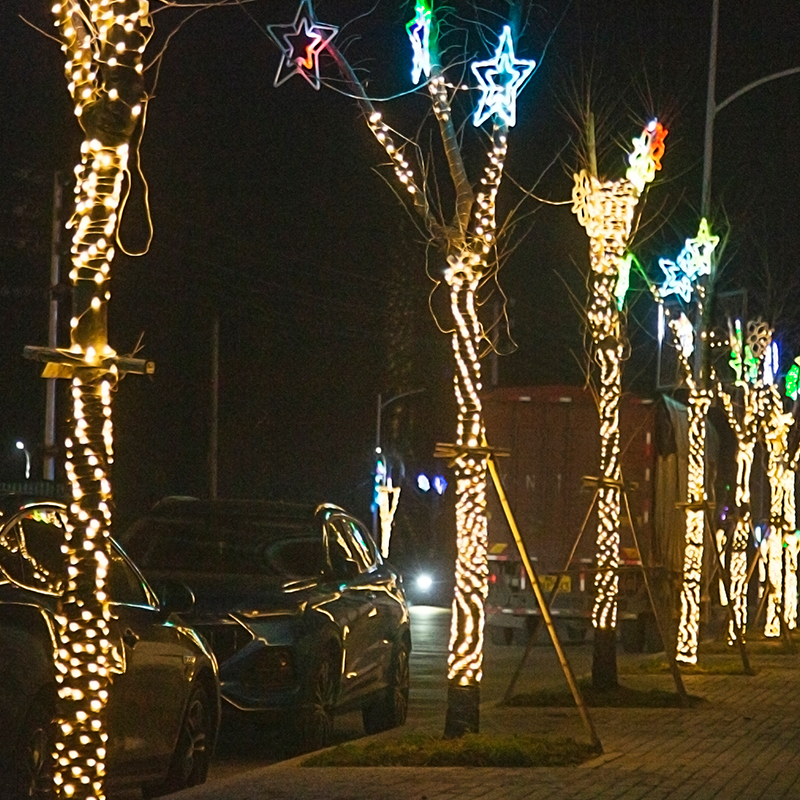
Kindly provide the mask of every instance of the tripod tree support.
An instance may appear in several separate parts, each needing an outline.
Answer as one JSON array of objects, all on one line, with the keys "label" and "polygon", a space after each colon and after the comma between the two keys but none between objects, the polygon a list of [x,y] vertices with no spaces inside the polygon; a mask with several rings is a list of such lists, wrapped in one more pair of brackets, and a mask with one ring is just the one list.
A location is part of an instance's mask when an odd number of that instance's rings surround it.
[{"label": "tripod tree support", "polygon": [[488,469],[527,574],[528,579],[533,590],[543,619],[546,625],[568,684],[590,738],[590,742],[599,754],[603,752],[602,745],[589,716],[587,708],[558,637],[536,573],[530,560],[508,501],[492,454],[487,459]]}]

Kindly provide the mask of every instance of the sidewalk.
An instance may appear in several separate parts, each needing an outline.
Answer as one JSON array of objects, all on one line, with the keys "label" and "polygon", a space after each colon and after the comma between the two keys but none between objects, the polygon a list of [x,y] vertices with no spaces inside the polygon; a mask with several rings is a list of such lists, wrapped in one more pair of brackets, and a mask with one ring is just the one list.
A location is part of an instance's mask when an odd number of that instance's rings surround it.
[{"label": "sidewalk", "polygon": [[[684,675],[686,690],[709,701],[694,709],[589,709],[605,754],[578,767],[521,769],[479,768],[314,768],[301,766],[303,757],[264,767],[172,795],[177,800],[451,800],[635,800],[639,798],[681,800],[757,800],[800,799],[800,655],[761,655],[753,652],[750,659],[757,675]],[[490,699],[481,708],[481,732],[563,734],[586,742],[588,738],[576,709],[534,709],[500,708]],[[444,703],[440,714],[414,713],[401,731],[418,730],[440,735],[443,725]],[[636,688],[674,689],[670,675],[620,675],[621,683]],[[701,658],[701,663],[738,661],[734,654]],[[619,662],[621,673],[638,659],[627,656]],[[394,737],[399,731],[389,731],[379,736]]]}]

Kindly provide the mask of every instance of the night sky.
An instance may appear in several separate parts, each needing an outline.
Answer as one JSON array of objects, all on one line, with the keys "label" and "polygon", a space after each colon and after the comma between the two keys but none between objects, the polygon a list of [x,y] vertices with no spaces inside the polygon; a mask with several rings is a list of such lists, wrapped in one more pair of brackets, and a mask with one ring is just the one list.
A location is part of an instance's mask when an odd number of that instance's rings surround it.
[{"label": "night sky", "polygon": [[[338,501],[368,516],[376,397],[425,388],[384,411],[383,443],[412,470],[432,467],[433,444],[455,437],[449,341],[435,326],[427,301],[441,261],[424,243],[376,167],[386,161],[351,99],[325,87],[317,93],[299,77],[273,88],[279,55],[262,26],[293,20],[296,2],[263,1],[198,14],[173,38],[163,59],[140,150],[155,236],[142,257],[120,256],[112,267],[110,342],[119,353],[139,352],[158,364],[154,377],[128,376],[119,385],[114,408],[117,456],[114,481],[119,518],[127,522],[164,494],[207,494],[212,320],[217,314],[220,328],[219,489],[222,496],[259,497],[313,496]],[[576,159],[571,97],[590,71],[598,121],[601,172],[612,179],[624,175],[624,149],[652,115],[669,127],[663,172],[650,190],[634,249],[652,270],[658,255],[674,255],[697,228],[711,0],[575,0],[532,4],[516,54],[542,62],[520,98],[499,211],[505,213],[522,199],[521,186],[559,206],[527,200],[499,276],[511,324],[500,336],[497,374],[500,385],[582,382],[582,323],[569,294],[582,301],[589,246],[568,205]],[[19,19],[20,14],[49,33],[54,30],[45,0],[4,0],[0,6],[0,303],[3,331],[0,352],[0,480],[21,479],[24,462],[13,441],[31,442],[35,475],[40,474],[45,391],[38,366],[21,358],[24,344],[46,344],[52,184],[56,170],[71,176],[82,137],[71,111],[59,46]],[[800,169],[796,140],[800,75],[758,87],[719,113],[716,124],[712,225],[728,239],[722,262],[722,288],[747,288],[750,312],[774,321],[788,363],[799,350],[797,265],[800,261]],[[410,54],[403,25],[413,15],[413,2],[319,0],[317,18],[341,26],[340,45],[376,97],[389,125],[413,137],[429,105],[410,91]],[[800,65],[800,4],[795,0],[722,0],[717,100],[764,75]],[[464,31],[447,33],[448,58],[487,57],[507,2],[479,3],[449,3]],[[634,391],[652,394],[655,380],[654,307],[639,281],[629,318],[632,351],[625,379]],[[144,184],[136,177],[123,222],[122,243],[133,253],[147,241]],[[465,126],[465,151],[473,178],[483,169],[482,146],[471,125]],[[157,13],[157,41],[162,42],[182,13]],[[68,345],[69,300],[63,302],[60,346]],[[496,310],[497,291],[483,308],[487,324]],[[322,78],[336,78],[332,62],[323,61]],[[445,176],[438,175],[444,204],[449,200]],[[62,387],[59,417],[68,414]],[[475,94],[461,93],[468,112]]]}]

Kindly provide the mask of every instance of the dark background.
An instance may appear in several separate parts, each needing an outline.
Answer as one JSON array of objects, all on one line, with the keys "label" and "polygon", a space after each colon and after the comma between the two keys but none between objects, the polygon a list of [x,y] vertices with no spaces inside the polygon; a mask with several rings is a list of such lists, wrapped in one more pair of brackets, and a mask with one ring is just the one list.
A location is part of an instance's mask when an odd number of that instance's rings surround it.
[{"label": "dark background", "polygon": [[[427,305],[441,261],[426,245],[375,168],[386,160],[351,99],[325,87],[317,93],[298,76],[273,89],[279,54],[260,26],[293,20],[296,2],[265,1],[198,14],[173,38],[163,60],[140,151],[155,233],[151,249],[138,259],[120,255],[113,266],[109,341],[119,353],[139,352],[158,363],[154,377],[129,376],[120,383],[114,406],[116,459],[114,485],[119,520],[125,524],[165,494],[207,495],[212,319],[220,324],[219,485],[222,497],[312,496],[342,502],[364,517],[369,516],[377,396],[426,389],[385,408],[382,434],[396,477],[445,468],[431,459],[435,442],[454,440],[450,339],[438,330]],[[569,110],[577,86],[591,84],[597,114],[601,172],[612,179],[624,175],[624,153],[646,120],[657,115],[670,130],[663,170],[650,190],[634,248],[655,278],[657,255],[675,256],[698,223],[711,0],[572,0],[531,5],[516,54],[542,62],[520,98],[499,210],[504,214],[523,197],[518,185],[559,206],[528,199],[499,277],[511,326],[498,337],[503,357],[484,362],[487,385],[580,384],[585,376],[581,314],[588,257],[587,238],[570,211],[571,172],[579,167]],[[60,47],[20,19],[54,31],[45,0],[3,0],[0,11],[0,480],[20,480],[25,461],[13,442],[21,437],[32,449],[34,476],[41,474],[44,389],[38,366],[21,358],[24,344],[46,344],[53,173],[72,174],[81,139],[67,92]],[[750,312],[773,320],[784,347],[785,369],[798,350],[796,267],[800,252],[800,174],[796,133],[800,75],[757,88],[718,114],[715,139],[712,226],[726,238],[721,277],[723,288],[747,288]],[[317,18],[343,27],[338,41],[376,98],[397,97],[380,105],[389,124],[413,137],[429,104],[409,93],[410,52],[404,29],[414,2],[372,3],[319,1]],[[800,5],[794,0],[722,0],[717,100],[759,77],[800,64]],[[630,312],[631,357],[625,374],[629,389],[646,395],[655,392],[655,313],[642,281],[637,280]],[[498,0],[481,4],[452,2],[452,18],[471,34],[449,33],[446,54],[488,57],[508,4]],[[405,535],[430,543],[453,491],[438,499],[408,490],[404,496],[410,518]],[[146,243],[144,184],[136,178],[123,222],[123,243],[134,252]],[[471,178],[483,170],[483,146],[469,123],[464,134]],[[156,14],[157,35],[148,59],[182,16],[176,10]],[[501,310],[496,292],[482,309],[487,325]],[[58,419],[70,413],[62,385]],[[335,78],[333,65],[323,61],[322,78]],[[69,300],[61,305],[62,326],[69,317]]]}]

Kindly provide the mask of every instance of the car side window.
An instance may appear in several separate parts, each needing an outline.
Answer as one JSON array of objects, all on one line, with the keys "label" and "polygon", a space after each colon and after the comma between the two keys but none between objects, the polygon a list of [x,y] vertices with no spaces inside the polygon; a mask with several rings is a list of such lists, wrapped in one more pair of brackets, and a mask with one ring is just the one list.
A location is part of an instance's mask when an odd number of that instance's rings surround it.
[{"label": "car side window", "polygon": [[368,569],[359,549],[354,542],[347,523],[341,519],[329,519],[326,523],[330,562],[335,576],[340,577],[353,577]]},{"label": "car side window", "polygon": [[108,576],[108,582],[109,594],[112,604],[153,607],[148,593],[140,577],[131,567],[120,551],[112,545],[110,549],[110,558]]},{"label": "car side window", "polygon": [[65,523],[62,513],[55,509],[38,508],[25,511],[12,527],[7,528],[0,542],[0,571],[15,582],[30,589],[52,593],[60,593],[65,575],[65,561],[60,548],[64,538]]},{"label": "car side window", "polygon": [[356,521],[352,519],[341,520],[346,526],[353,542],[355,548],[364,566],[367,571],[374,567],[376,562],[376,555],[371,538],[364,528]]}]

